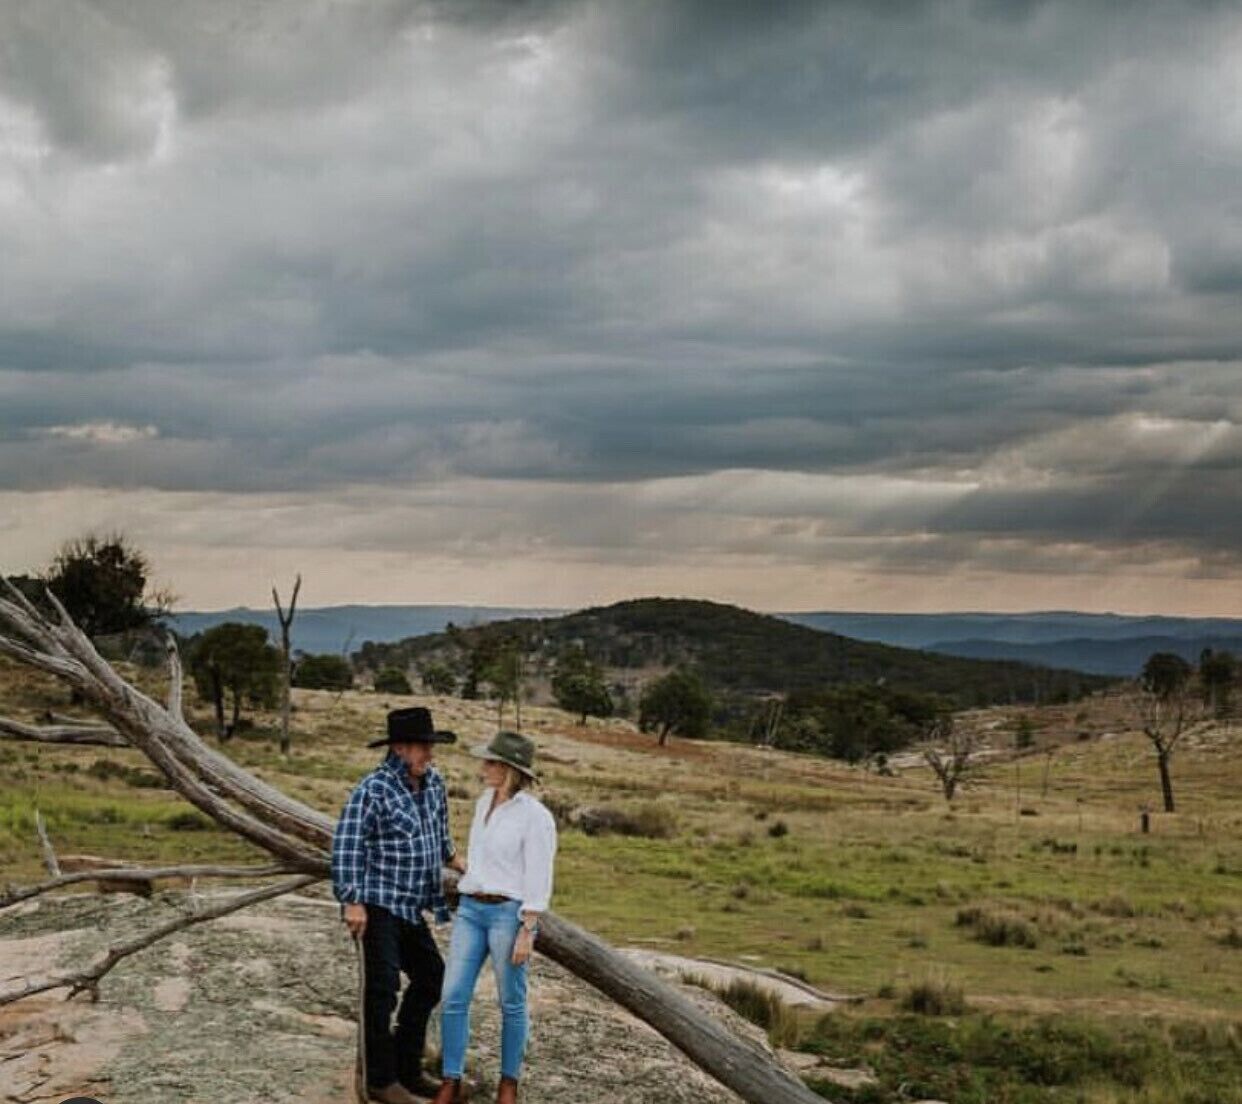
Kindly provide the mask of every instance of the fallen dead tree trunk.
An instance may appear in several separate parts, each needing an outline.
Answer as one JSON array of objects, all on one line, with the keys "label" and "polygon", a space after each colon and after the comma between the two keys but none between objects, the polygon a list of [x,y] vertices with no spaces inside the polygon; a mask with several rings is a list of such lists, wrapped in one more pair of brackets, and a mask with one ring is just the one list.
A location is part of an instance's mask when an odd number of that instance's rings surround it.
[{"label": "fallen dead tree trunk", "polygon": [[[6,581],[7,597],[0,597],[0,653],[62,679],[89,701],[129,744],[143,752],[185,799],[222,825],[278,859],[281,868],[304,876],[230,899],[231,911],[329,876],[333,820],[258,779],[206,744],[188,727],[181,713],[181,664],[174,646],[169,647],[170,686],[166,705],[159,704],[119,676],[99,654],[52,594],[47,596],[55,615],[46,617]],[[551,912],[541,922],[539,950],[654,1027],[701,1068],[751,1104],[818,1104],[822,1100],[761,1048],[737,1036],[697,1008],[674,987],[628,960],[600,939]],[[116,962],[108,960],[104,966],[78,975],[56,974],[0,992],[0,1003],[65,985],[91,989]],[[121,958],[149,946],[163,936],[158,931],[123,944]],[[166,924],[164,934],[180,929]],[[189,922],[211,918],[201,914]]]},{"label": "fallen dead tree trunk", "polygon": [[67,723],[40,725],[27,724],[10,718],[0,717],[0,736],[13,740],[33,742],[114,747],[129,747],[128,742],[111,726]]}]

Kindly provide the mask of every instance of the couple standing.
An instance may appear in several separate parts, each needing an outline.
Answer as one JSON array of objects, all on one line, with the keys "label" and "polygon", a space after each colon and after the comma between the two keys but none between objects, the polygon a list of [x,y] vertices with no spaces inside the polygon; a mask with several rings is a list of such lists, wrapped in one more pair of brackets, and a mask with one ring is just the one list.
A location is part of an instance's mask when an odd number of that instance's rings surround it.
[{"label": "couple standing", "polygon": [[[450,833],[447,795],[443,778],[432,764],[434,744],[456,742],[454,733],[435,730],[429,710],[420,707],[389,712],[386,737],[367,746],[388,748],[385,760],[359,783],[347,801],[333,838],[332,883],[351,934],[360,942],[364,962],[363,1033],[367,1092],[372,1101],[401,1104],[432,1096],[435,1104],[455,1104],[468,1096],[463,1081],[471,999],[484,960],[491,957],[502,1014],[500,1104],[515,1104],[528,1031],[527,972],[541,913],[546,910],[551,893],[557,836],[552,814],[526,789],[533,779],[534,743],[518,733],[499,731],[489,744],[471,748],[480,760],[484,789],[476,804],[466,860],[457,853]],[[449,917],[440,879],[444,864],[460,872],[460,902],[452,929],[446,967],[422,913],[430,909],[440,923]],[[442,1079],[436,1083],[421,1068],[430,1011],[441,1001]],[[409,979],[393,1031],[391,1023],[403,972]]]}]

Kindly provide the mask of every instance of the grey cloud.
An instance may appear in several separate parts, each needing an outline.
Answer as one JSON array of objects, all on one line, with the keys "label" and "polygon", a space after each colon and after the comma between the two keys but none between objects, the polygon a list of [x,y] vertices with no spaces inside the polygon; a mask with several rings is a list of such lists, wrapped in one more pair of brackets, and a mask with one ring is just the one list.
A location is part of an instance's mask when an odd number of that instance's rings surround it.
[{"label": "grey cloud", "polygon": [[[900,533],[920,536],[896,554],[938,564],[986,546],[991,557],[1035,557],[1039,541],[1087,543],[1121,557],[1123,544],[1217,561],[1236,538],[1238,446],[1229,425],[1213,448],[1181,452],[1128,433],[1135,418],[1242,425],[1238,292],[1242,253],[1237,121],[1218,110],[1233,90],[1242,22],[1232,5],[1137,5],[1121,20],[1105,6],[1064,3],[678,3],[74,4],[9,4],[1,15],[0,189],[0,487],[144,487],[253,496],[367,486],[407,490],[457,480],[524,481],[545,541],[614,549],[711,543],[814,557],[875,557]],[[683,503],[684,523],[626,496],[644,482],[741,470],[959,482],[953,502],[787,501],[713,529],[710,504]],[[157,430],[113,441],[48,429],[101,423]],[[483,539],[454,513],[463,541]]]}]

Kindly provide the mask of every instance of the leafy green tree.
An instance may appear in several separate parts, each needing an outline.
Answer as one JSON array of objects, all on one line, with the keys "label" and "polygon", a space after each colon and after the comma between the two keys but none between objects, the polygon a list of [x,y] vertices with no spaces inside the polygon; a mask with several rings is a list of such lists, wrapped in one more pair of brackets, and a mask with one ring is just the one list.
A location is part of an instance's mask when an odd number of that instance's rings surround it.
[{"label": "leafy green tree", "polygon": [[375,676],[374,683],[374,688],[378,693],[387,694],[408,695],[413,693],[413,689],[405,672],[395,667],[386,667]]},{"label": "leafy green tree", "polygon": [[294,667],[292,684],[300,688],[342,691],[351,688],[353,684],[353,670],[349,663],[339,655],[331,654],[313,654],[299,657]]},{"label": "leafy green tree", "polygon": [[428,693],[440,696],[452,695],[457,687],[457,678],[450,666],[441,662],[431,662],[421,669],[420,675],[424,688]]},{"label": "leafy green tree", "polygon": [[1144,732],[1152,744],[1156,753],[1165,812],[1175,812],[1174,795],[1171,780],[1170,762],[1177,745],[1188,724],[1188,692],[1193,672],[1189,663],[1174,653],[1154,653],[1149,657],[1140,676],[1139,685],[1142,692],[1141,705]]},{"label": "leafy green tree", "polygon": [[172,606],[173,596],[165,591],[148,592],[150,565],[147,557],[121,533],[103,537],[93,534],[65,543],[59,550],[45,576],[47,586],[82,630],[91,637],[145,628]]},{"label": "leafy green tree", "polygon": [[496,651],[491,660],[483,670],[483,677],[490,687],[491,696],[497,703],[498,727],[503,727],[504,708],[510,702],[514,703],[517,729],[521,730],[521,696],[524,678],[524,658],[519,643],[507,642]]},{"label": "leafy green tree", "polygon": [[558,660],[551,684],[551,689],[558,706],[566,711],[580,715],[580,724],[586,725],[588,716],[607,717],[613,714],[614,704],[600,668],[589,659],[582,648],[573,648],[565,652]]},{"label": "leafy green tree", "polygon": [[1211,710],[1213,715],[1219,718],[1227,716],[1230,710],[1232,691],[1237,681],[1238,667],[1236,658],[1229,651],[1218,651],[1208,648],[1202,652],[1199,665],[1199,675],[1205,702]]},{"label": "leafy green tree", "polygon": [[[267,631],[261,626],[226,621],[193,638],[190,651],[190,669],[201,699],[214,705],[218,737],[222,740],[229,739],[240,722],[243,699],[255,704],[272,705],[277,699],[280,661],[279,651],[269,642]],[[225,722],[225,694],[232,697],[232,724]]]},{"label": "leafy green tree", "polygon": [[711,695],[697,675],[684,668],[676,668],[647,686],[640,700],[639,726],[642,731],[658,731],[660,746],[664,745],[670,733],[690,738],[699,738],[707,734],[712,708]]}]

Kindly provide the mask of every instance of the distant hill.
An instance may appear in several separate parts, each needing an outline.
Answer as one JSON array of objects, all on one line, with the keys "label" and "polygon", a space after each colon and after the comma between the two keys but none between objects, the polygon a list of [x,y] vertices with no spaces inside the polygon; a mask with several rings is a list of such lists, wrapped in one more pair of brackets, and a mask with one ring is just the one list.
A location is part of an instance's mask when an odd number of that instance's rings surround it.
[{"label": "distant hill", "polygon": [[1073,697],[1106,681],[1096,677],[1008,661],[979,661],[861,641],[733,606],[701,601],[654,598],[629,601],[550,618],[497,621],[463,631],[456,639],[442,632],[386,644],[370,642],[354,653],[356,663],[373,670],[389,665],[409,669],[435,662],[457,662],[462,649],[501,637],[521,640],[533,675],[549,669],[562,649],[580,644],[594,660],[614,673],[651,673],[683,663],[693,666],[718,693],[748,696],[818,690],[830,684],[880,681],[905,690],[943,695],[960,706]]},{"label": "distant hill", "polygon": [[1148,636],[1121,640],[1073,639],[1035,644],[1016,644],[1002,641],[982,640],[945,641],[931,645],[928,650],[943,654],[976,659],[1008,658],[1038,664],[1057,665],[1095,674],[1131,678],[1139,673],[1147,659],[1155,652],[1171,652],[1196,665],[1204,648],[1242,655],[1242,636],[1181,638],[1168,636]]},{"label": "distant hill", "polygon": [[1084,613],[1056,611],[1015,614],[969,613],[923,614],[879,614],[822,611],[781,615],[798,623],[867,640],[973,658],[1010,659],[1115,676],[1134,676],[1153,651],[1171,651],[1195,662],[1205,647],[1237,651],[1242,637],[1242,620],[1222,618],[1191,618]]},{"label": "distant hill", "polygon": [[[343,605],[298,609],[293,626],[293,648],[310,653],[338,653],[355,648],[366,641],[386,642],[443,631],[448,624],[474,625],[502,619],[552,615],[563,611],[546,609],[435,605],[396,605],[390,606]],[[276,638],[279,634],[279,626],[274,610],[240,607],[221,611],[180,613],[170,618],[169,623],[179,634],[190,635],[229,621],[262,625]]]}]

